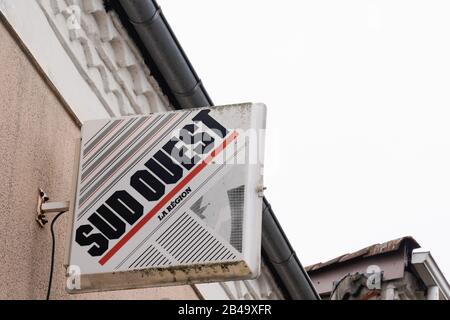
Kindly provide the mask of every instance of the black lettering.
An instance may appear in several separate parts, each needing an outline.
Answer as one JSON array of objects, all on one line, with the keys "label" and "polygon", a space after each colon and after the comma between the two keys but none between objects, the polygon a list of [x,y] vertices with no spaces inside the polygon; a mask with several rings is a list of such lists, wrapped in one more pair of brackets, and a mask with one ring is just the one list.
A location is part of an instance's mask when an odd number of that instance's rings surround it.
[{"label": "black lettering", "polygon": [[111,240],[113,239],[117,239],[122,236],[125,232],[126,227],[125,223],[108,208],[104,204],[98,208],[96,213],[92,214],[88,219],[98,230]]},{"label": "black lettering", "polygon": [[215,139],[212,137],[207,133],[199,133],[200,136],[201,134],[201,143],[195,147],[194,151],[198,154],[206,154],[213,150],[214,144]]},{"label": "black lettering", "polygon": [[146,167],[161,179],[164,183],[169,184],[173,184],[179,181],[183,175],[183,169],[178,165],[166,154],[162,151],[158,151],[153,158],[148,161],[145,165]]},{"label": "black lettering", "polygon": [[[209,115],[211,110],[202,110],[192,119],[194,123],[187,125],[181,130],[179,138],[174,138],[167,142],[162,149],[155,154],[145,165],[148,170],[142,170],[137,172],[131,177],[130,184],[135,190],[149,202],[160,200],[166,192],[165,184],[175,184],[183,178],[183,168],[190,170],[201,161],[200,155],[207,154],[213,149],[215,140],[211,135],[199,129],[199,122],[206,126],[221,138],[225,138],[229,131]],[[126,231],[127,223],[132,226],[142,217],[144,208],[131,194],[123,190],[116,192],[87,219],[93,225],[83,225],[76,229],[75,241],[82,246],[90,246],[88,253],[94,257],[103,255],[108,249],[110,240],[119,239]],[[165,211],[158,216],[161,220],[188,196],[192,189],[188,188],[172,201]],[[98,229],[99,233],[92,233],[94,227]]]},{"label": "black lettering", "polygon": [[186,154],[188,150],[185,146],[182,146],[181,149],[176,147],[176,144],[180,142],[180,140],[173,138],[162,148],[169,154],[187,170],[191,169],[201,160],[199,156],[195,155],[194,156],[193,158],[189,158]]},{"label": "black lettering", "polygon": [[165,186],[152,174],[145,170],[141,170],[143,171],[139,171],[132,176],[130,184],[133,188],[143,196],[146,200],[151,201],[155,201],[160,199],[164,195],[165,191]]},{"label": "black lettering", "polygon": [[204,132],[196,132],[200,129],[195,124],[191,124],[186,126],[181,130],[180,135],[180,139],[186,144],[195,146],[194,152],[198,154],[204,154],[210,152],[214,145],[214,139],[208,133]]},{"label": "black lettering", "polygon": [[91,256],[95,257],[103,255],[107,251],[109,244],[109,240],[100,233],[89,234],[92,232],[93,228],[91,225],[83,225],[78,227],[76,231],[75,240],[80,246],[87,246],[92,245],[88,252]]},{"label": "black lettering", "polygon": [[201,122],[207,126],[216,133],[222,138],[225,138],[229,131],[213,118],[209,114],[211,110],[206,109],[199,112],[193,119],[193,121],[197,122]]},{"label": "black lettering", "polygon": [[129,224],[132,225],[143,215],[143,206],[127,192],[122,190],[123,191],[118,191],[113,194],[106,202],[107,204]]}]

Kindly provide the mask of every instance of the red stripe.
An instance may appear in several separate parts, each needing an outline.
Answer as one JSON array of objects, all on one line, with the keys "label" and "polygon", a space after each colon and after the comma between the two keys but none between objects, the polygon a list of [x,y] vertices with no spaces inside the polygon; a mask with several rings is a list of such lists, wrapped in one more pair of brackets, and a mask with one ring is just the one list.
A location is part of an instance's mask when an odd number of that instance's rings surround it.
[{"label": "red stripe", "polygon": [[179,192],[196,176],[219,154],[233,141],[237,138],[237,132],[233,132],[221,145],[211,152],[209,156],[198,165],[177,185],[157,204],[126,234],[98,261],[102,266],[108,262],[112,257],[116,253],[151,219]]}]

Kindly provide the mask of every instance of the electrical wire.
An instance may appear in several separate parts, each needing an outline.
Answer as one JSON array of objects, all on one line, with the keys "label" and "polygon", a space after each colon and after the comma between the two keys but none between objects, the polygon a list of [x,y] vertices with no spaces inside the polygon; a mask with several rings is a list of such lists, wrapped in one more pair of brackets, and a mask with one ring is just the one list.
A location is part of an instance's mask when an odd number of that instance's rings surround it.
[{"label": "electrical wire", "polygon": [[345,276],[341,277],[338,281],[334,286],[332,290],[330,296],[330,298],[331,300],[334,294],[337,290],[340,285],[346,278],[350,276],[350,274],[346,274]]},{"label": "electrical wire", "polygon": [[66,211],[57,214],[53,219],[51,223],[51,229],[52,243],[51,262],[49,280],[47,293],[46,300],[50,300],[51,288],[52,284],[54,267],[55,249],[55,237],[54,226],[56,222]]}]

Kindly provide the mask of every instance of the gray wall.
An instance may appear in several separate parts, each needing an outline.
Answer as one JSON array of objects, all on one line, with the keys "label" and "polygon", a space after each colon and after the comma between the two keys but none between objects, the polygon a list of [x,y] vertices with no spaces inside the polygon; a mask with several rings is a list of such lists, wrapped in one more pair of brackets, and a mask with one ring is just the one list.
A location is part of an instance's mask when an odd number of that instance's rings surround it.
[{"label": "gray wall", "polygon": [[[51,238],[49,225],[44,229],[40,229],[35,220],[38,187],[42,187],[53,200],[69,200],[75,149],[74,143],[81,131],[66,111],[62,103],[40,75],[4,25],[0,20],[0,254],[0,299],[45,299],[50,266]],[[64,270],[62,266],[64,253],[65,233],[67,220],[67,216],[60,219],[57,226],[57,248],[52,299],[101,299],[108,298],[159,299],[163,298],[178,299],[198,299],[194,291],[190,286],[135,290],[96,294],[69,296],[64,291]]]}]

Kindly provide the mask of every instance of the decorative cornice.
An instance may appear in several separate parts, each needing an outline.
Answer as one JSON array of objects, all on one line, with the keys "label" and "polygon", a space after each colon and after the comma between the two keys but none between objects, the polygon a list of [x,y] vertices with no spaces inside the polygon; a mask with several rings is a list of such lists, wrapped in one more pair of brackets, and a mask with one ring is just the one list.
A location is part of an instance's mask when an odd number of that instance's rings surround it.
[{"label": "decorative cornice", "polygon": [[102,0],[39,0],[39,4],[56,35],[82,76],[95,93],[111,116],[142,114],[167,110],[171,109],[167,98],[162,94],[161,90],[131,39],[123,28],[118,18],[114,12],[106,12]]}]

